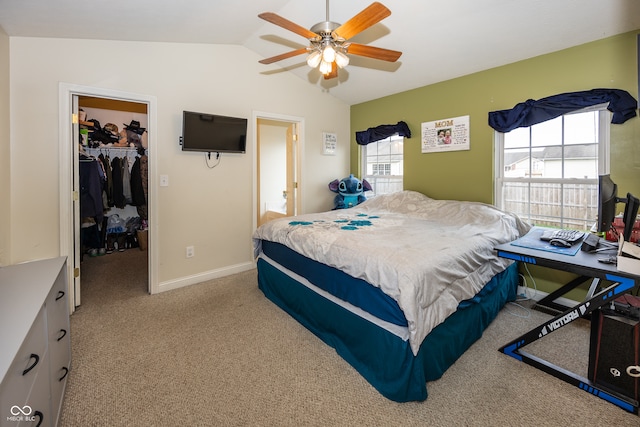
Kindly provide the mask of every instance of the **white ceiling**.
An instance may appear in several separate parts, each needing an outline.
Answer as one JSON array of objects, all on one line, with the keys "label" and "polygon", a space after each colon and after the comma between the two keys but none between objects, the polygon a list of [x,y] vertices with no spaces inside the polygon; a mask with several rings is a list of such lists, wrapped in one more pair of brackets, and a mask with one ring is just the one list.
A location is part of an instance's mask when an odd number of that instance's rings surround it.
[{"label": "white ceiling", "polygon": [[[306,66],[304,54],[270,65],[262,65],[265,74],[289,71],[351,105],[396,93],[626,32],[640,29],[640,0],[381,0],[393,12],[389,17],[358,35],[352,41],[404,52],[397,63],[352,56],[350,65],[339,73],[339,78],[325,81],[318,72]],[[5,0],[0,0],[0,26],[10,36],[227,44],[243,45],[265,58],[307,46],[305,38],[257,18],[260,12],[273,12],[306,28],[326,20],[326,4],[323,0]],[[331,21],[343,23],[369,5],[373,0],[333,1],[329,3]]]}]

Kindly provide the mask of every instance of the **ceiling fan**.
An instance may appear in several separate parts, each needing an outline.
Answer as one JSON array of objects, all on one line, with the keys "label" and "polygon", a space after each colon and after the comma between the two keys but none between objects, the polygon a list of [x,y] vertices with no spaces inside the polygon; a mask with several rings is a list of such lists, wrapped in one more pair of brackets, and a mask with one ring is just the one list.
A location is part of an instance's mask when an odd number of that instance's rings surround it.
[{"label": "ceiling fan", "polygon": [[260,13],[258,17],[304,37],[309,40],[310,46],[258,61],[263,64],[270,64],[285,59],[306,53],[308,53],[307,64],[313,68],[318,67],[326,80],[337,77],[338,69],[346,66],[349,62],[348,54],[367,57],[390,62],[394,62],[401,56],[402,52],[349,42],[348,40],[392,14],[390,10],[379,2],[374,2],[343,24],[329,21],[329,0],[326,0],[326,20],[313,26],[309,30],[271,12]]}]

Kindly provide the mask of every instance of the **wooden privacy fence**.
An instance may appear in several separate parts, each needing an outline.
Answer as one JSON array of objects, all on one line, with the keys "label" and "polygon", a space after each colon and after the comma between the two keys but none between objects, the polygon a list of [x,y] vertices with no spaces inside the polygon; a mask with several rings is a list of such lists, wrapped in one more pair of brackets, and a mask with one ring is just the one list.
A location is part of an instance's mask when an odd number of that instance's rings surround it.
[{"label": "wooden privacy fence", "polygon": [[363,178],[367,180],[374,190],[373,192],[366,192],[365,195],[367,197],[373,197],[376,195],[386,194],[403,190],[403,176],[383,175],[370,175]]},{"label": "wooden privacy fence", "polygon": [[505,184],[503,192],[503,199],[505,203],[505,210],[515,213],[523,219],[536,225],[549,226],[587,230],[591,228],[597,219],[598,202],[598,184],[544,183],[509,183]]}]

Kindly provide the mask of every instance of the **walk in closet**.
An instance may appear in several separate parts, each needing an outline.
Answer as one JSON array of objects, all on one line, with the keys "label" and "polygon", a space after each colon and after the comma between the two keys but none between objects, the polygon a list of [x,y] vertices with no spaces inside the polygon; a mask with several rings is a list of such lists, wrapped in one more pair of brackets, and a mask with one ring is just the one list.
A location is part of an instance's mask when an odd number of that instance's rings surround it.
[{"label": "walk in closet", "polygon": [[103,98],[83,96],[79,98],[79,114],[78,173],[80,208],[80,230],[81,262],[100,262],[99,258],[121,253],[126,258],[126,251],[146,251],[148,242],[148,119],[147,104]]}]

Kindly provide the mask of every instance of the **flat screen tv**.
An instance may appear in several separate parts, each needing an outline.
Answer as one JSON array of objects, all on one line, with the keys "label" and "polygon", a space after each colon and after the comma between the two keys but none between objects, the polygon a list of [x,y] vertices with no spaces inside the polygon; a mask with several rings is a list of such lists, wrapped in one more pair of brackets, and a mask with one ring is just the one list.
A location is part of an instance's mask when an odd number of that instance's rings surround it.
[{"label": "flat screen tv", "polygon": [[245,153],[246,147],[247,119],[243,118],[230,117],[196,112],[183,111],[182,151],[195,151],[213,153]]}]

